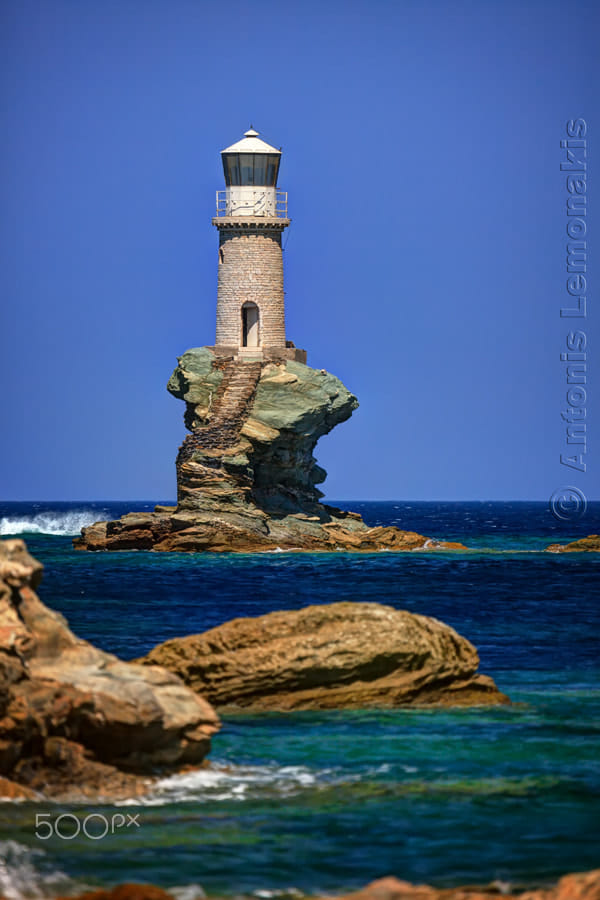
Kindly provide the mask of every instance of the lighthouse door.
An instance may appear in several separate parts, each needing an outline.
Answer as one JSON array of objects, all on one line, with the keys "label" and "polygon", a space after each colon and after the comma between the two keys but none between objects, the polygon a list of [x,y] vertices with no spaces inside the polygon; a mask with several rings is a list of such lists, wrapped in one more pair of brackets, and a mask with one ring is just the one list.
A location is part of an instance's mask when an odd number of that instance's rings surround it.
[{"label": "lighthouse door", "polygon": [[259,310],[256,304],[249,302],[243,305],[242,310],[242,345],[245,347],[259,347]]}]

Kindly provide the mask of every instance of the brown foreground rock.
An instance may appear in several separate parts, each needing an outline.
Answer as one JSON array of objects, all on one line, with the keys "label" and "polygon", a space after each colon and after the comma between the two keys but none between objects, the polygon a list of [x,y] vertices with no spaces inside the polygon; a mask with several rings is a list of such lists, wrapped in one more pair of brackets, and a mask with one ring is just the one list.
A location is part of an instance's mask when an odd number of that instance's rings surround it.
[{"label": "brown foreground rock", "polygon": [[559,553],[566,552],[600,552],[600,535],[590,535],[564,545],[556,544],[549,545],[546,549],[547,552]]},{"label": "brown foreground rock", "polygon": [[[151,775],[159,771],[171,771],[185,764],[200,764],[210,749],[210,737],[221,725],[212,707],[171,673],[156,666],[150,668],[123,662],[73,635],[63,616],[47,608],[34,593],[42,577],[42,566],[28,554],[23,540],[0,541],[0,777],[0,795],[30,797],[33,790],[56,798],[118,798],[138,795],[147,791]],[[27,789],[21,795],[18,786]]]},{"label": "brown foreground rock", "polygon": [[207,698],[215,707],[255,710],[284,710],[416,706],[466,706],[510,703],[488,676],[477,674],[479,659],[475,647],[451,628],[438,620],[377,604],[351,602],[309,607],[296,611],[275,612],[256,618],[238,618],[198,635],[172,639],[154,648],[140,663],[161,665],[180,676],[187,685]]},{"label": "brown foreground rock", "polygon": [[154,512],[129,514],[116,521],[98,522],[82,530],[82,536],[74,541],[75,548],[86,550],[126,550],[248,552],[280,550],[372,552],[382,550],[467,550],[462,544],[450,544],[392,526],[368,527],[358,513],[346,512],[320,503],[323,493],[316,487],[326,479],[326,473],[317,463],[313,453],[319,438],[350,417],[359,402],[335,376],[294,361],[244,362],[228,357],[217,357],[210,347],[190,349],[180,358],[167,387],[172,394],[186,403],[184,422],[190,432],[180,448],[176,462],[178,506],[172,507],[157,506]]},{"label": "brown foreground rock", "polygon": [[[600,900],[600,870],[566,875],[553,887],[516,893],[506,893],[495,883],[484,886],[468,886],[445,889],[438,889],[424,885],[414,885],[391,876],[372,882],[363,889],[344,895],[335,895],[338,900],[498,900],[502,898],[506,900]],[[173,895],[152,885],[136,884],[124,884],[112,889],[87,892],[76,897],[63,897],[56,900],[174,900]],[[317,900],[332,900],[331,896]]]},{"label": "brown foreground rock", "polygon": [[362,889],[342,896],[338,900],[498,900],[501,896],[505,900],[600,900],[600,870],[594,870],[589,872],[564,875],[554,887],[515,893],[505,893],[499,885],[471,886],[443,889],[438,889],[424,885],[414,885],[391,877],[383,878],[373,882]]},{"label": "brown foreground rock", "polygon": [[162,889],[150,884],[126,883],[110,889],[100,889],[86,892],[75,897],[59,897],[55,900],[174,900],[173,895]]},{"label": "brown foreground rock", "polygon": [[0,798],[10,800],[37,800],[38,794],[33,790],[4,777],[0,776]]}]

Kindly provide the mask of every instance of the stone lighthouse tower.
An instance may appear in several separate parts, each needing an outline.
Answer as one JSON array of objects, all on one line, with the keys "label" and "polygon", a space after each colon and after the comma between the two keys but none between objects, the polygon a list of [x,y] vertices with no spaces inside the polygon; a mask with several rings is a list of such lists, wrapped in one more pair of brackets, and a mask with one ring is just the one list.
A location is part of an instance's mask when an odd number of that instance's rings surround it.
[{"label": "stone lighthouse tower", "polygon": [[221,152],[226,188],[217,192],[217,209],[213,222],[219,232],[218,290],[215,353],[219,356],[232,356],[239,360],[293,359],[306,363],[306,352],[296,349],[291,341],[286,341],[282,245],[282,233],[290,223],[287,213],[287,193],[276,189],[282,152],[260,139],[257,132],[251,128],[242,139]]}]

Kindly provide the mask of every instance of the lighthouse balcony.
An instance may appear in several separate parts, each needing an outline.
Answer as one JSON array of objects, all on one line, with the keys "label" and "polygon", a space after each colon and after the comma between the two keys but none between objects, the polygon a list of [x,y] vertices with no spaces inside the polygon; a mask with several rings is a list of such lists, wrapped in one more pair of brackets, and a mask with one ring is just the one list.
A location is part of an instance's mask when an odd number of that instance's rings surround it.
[{"label": "lighthouse balcony", "polygon": [[268,187],[233,186],[216,192],[216,218],[227,217],[259,217],[287,219],[287,192]]}]

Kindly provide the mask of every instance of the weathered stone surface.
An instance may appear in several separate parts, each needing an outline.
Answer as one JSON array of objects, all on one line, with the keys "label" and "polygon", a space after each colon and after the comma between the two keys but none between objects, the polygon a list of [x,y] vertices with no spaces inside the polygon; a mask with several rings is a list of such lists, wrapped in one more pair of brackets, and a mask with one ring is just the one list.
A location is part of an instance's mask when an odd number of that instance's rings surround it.
[{"label": "weathered stone surface", "polygon": [[600,552],[600,535],[590,535],[564,545],[556,543],[548,546],[546,549],[547,552],[559,553],[566,552]]},{"label": "weathered stone surface", "polygon": [[290,221],[279,217],[263,217],[259,220],[249,215],[241,225],[238,216],[212,219],[219,232],[219,253],[216,331],[216,345],[238,345],[240,339],[241,318],[240,313],[241,300],[255,303],[260,309],[260,321],[261,343],[267,347],[284,348],[286,344],[284,303],[283,264],[281,234]]},{"label": "weathered stone surface", "polygon": [[177,463],[178,503],[176,510],[160,506],[152,513],[126,515],[117,521],[96,523],[84,529],[74,546],[89,550],[152,549],[162,551],[225,551],[248,552],[282,549],[288,550],[373,552],[380,550],[467,550],[463,545],[430,540],[420,534],[391,527],[369,528],[360,517],[322,504],[318,486],[327,475],[312,456],[318,439],[350,416],[359,403],[335,376],[291,360],[243,363],[217,356],[205,346],[184,353],[168,384],[168,391],[186,403],[185,424],[192,432],[180,447]]},{"label": "weathered stone surface", "polygon": [[185,686],[175,675],[163,669],[126,663],[80,639],[71,632],[63,616],[45,607],[33,590],[39,583],[43,567],[28,554],[22,540],[0,541],[0,774],[48,795],[95,796],[104,792],[111,797],[136,794],[145,789],[146,781],[137,776],[203,761],[210,747],[210,737],[219,727],[219,719],[208,703]]},{"label": "weathered stone surface", "polygon": [[161,665],[180,676],[184,682],[209,700],[216,707],[270,710],[388,707],[411,705],[485,705],[509,702],[489,677],[477,674],[479,661],[476,649],[450,627],[434,619],[372,603],[340,603],[266,614],[257,618],[239,618],[199,635],[172,639],[154,648],[141,662]]}]

